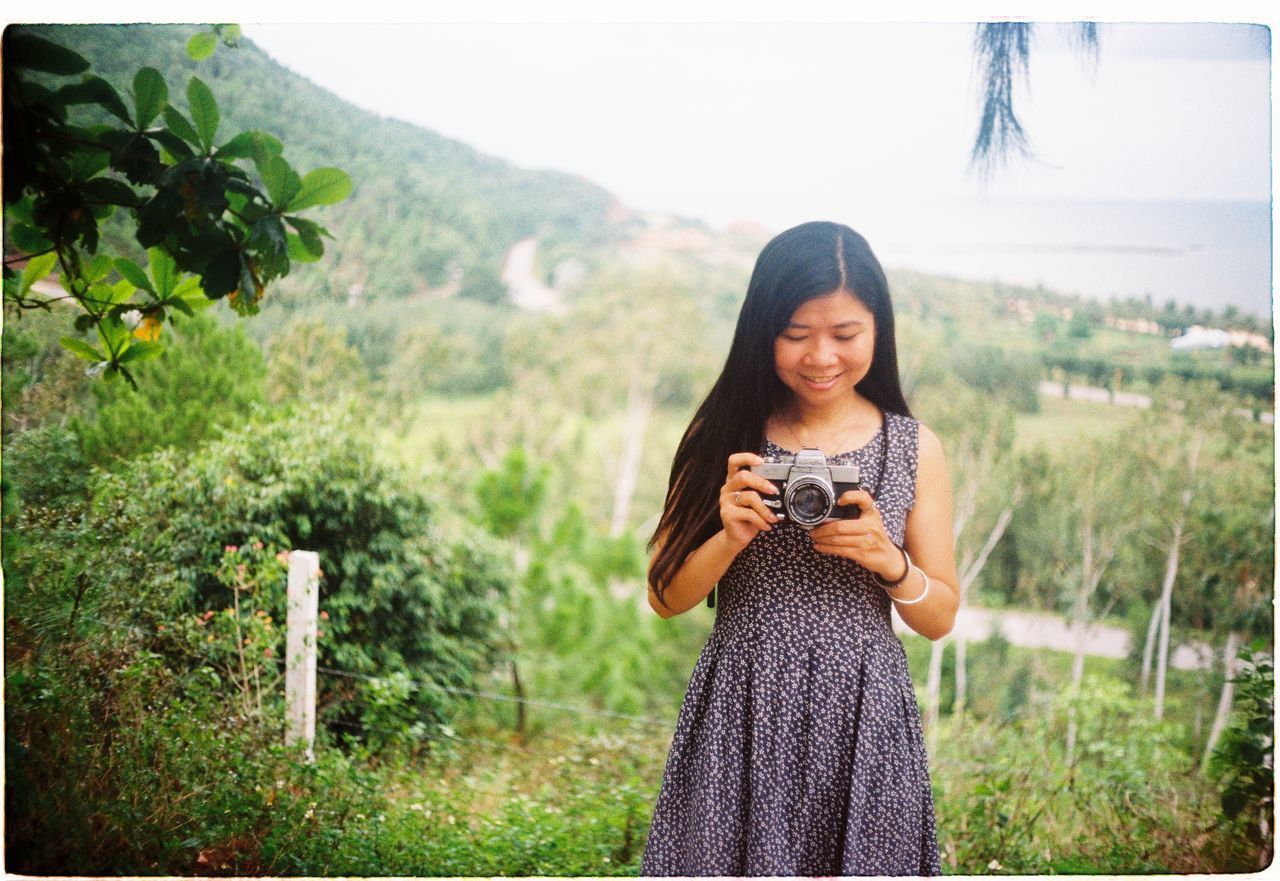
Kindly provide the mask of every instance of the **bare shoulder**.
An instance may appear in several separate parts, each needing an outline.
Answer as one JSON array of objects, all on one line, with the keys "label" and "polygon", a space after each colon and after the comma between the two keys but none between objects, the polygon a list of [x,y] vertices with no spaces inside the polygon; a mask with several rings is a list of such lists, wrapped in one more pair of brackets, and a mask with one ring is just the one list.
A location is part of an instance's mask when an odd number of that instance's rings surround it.
[{"label": "bare shoulder", "polygon": [[941,442],[934,432],[922,422],[918,422],[919,440],[919,461],[922,469],[927,466],[945,468],[945,455]]}]

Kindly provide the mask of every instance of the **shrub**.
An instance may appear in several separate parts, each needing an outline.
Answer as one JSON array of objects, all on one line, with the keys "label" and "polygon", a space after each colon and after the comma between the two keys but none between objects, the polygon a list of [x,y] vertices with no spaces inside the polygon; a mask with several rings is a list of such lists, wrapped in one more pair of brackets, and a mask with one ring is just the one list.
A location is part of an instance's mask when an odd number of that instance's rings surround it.
[{"label": "shrub", "polygon": [[227,700],[216,675],[206,666],[184,672],[171,668],[133,633],[99,629],[92,639],[70,641],[6,666],[7,865],[11,870],[34,874],[112,875],[125,874],[219,875],[282,874],[298,868],[287,859],[303,839],[317,835],[322,821],[340,827],[348,816],[374,812],[384,799],[370,775],[334,749],[318,749],[315,764],[307,764],[299,749],[282,746],[283,707],[280,699],[267,702],[261,715],[244,715],[236,702]]},{"label": "shrub", "polygon": [[1034,413],[1039,411],[1038,386],[1042,367],[1035,357],[1018,353],[1008,353],[995,346],[963,346],[956,349],[952,358],[954,371],[966,384],[977,390],[1001,395],[1017,412]]},{"label": "shrub", "polygon": [[1274,683],[1273,662],[1270,656],[1254,647],[1242,653],[1242,665],[1234,679],[1236,694],[1232,723],[1224,732],[1221,743],[1215,750],[1210,765],[1211,773],[1221,789],[1223,812],[1230,819],[1239,823],[1250,840],[1269,853],[1273,849],[1271,831],[1274,827]]},{"label": "shrub", "polygon": [[262,401],[265,366],[260,350],[237,328],[221,328],[212,317],[203,315],[175,321],[175,334],[165,352],[156,361],[129,366],[140,386],[136,391],[121,383],[94,383],[92,390],[97,402],[96,417],[73,420],[72,427],[81,438],[86,460],[103,465],[169,446],[190,450],[214,435],[216,429],[245,420],[254,403]]},{"label": "shrub", "polygon": [[[343,415],[310,405],[277,421],[258,417],[193,453],[165,449],[95,480],[93,505],[80,532],[97,538],[69,549],[92,582],[88,600],[100,616],[134,623],[149,631],[178,617],[228,607],[232,593],[217,575],[226,545],[243,546],[258,540],[277,549],[300,548],[319,552],[322,567],[321,608],[327,618],[319,648],[319,664],[372,676],[401,671],[440,686],[466,686],[494,657],[499,603],[507,588],[507,575],[482,533],[442,515],[424,497],[406,490],[406,476],[377,460],[373,447]],[[321,696],[335,722],[358,723],[359,710],[334,699],[357,696],[345,681],[330,678]],[[417,711],[430,726],[446,718],[449,704],[440,688],[419,689]],[[285,620],[283,583],[263,599],[262,609],[277,620]]]},{"label": "shrub", "polygon": [[75,500],[85,500],[88,492],[89,467],[83,454],[79,437],[68,429],[51,424],[17,434],[4,451],[4,467],[7,477],[21,504],[55,507]]}]

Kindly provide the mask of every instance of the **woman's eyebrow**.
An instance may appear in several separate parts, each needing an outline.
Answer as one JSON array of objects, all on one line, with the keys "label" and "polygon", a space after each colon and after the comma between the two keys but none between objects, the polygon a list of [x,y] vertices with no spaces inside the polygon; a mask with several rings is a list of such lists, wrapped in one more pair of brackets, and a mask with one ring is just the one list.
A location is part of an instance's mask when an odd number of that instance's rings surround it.
[{"label": "woman's eyebrow", "polygon": [[[830,326],[834,329],[841,329],[849,327],[865,327],[866,323],[858,319],[848,321]],[[807,330],[812,329],[811,325],[793,322],[790,322],[788,326],[790,328]]]}]

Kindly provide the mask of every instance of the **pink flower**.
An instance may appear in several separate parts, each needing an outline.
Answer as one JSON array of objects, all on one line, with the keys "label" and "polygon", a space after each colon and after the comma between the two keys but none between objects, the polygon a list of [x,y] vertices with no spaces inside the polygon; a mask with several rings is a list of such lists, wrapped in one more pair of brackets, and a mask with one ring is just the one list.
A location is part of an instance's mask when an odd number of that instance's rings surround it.
[{"label": "pink flower", "polygon": [[276,559],[283,565],[288,565],[289,558],[290,554],[289,550],[282,550],[276,554]]},{"label": "pink flower", "polygon": [[251,547],[255,550],[260,550],[264,548],[263,543],[259,541],[254,541]]},{"label": "pink flower", "polygon": [[235,553],[238,551],[238,547],[234,545],[229,544],[224,547],[224,552],[229,553]]}]

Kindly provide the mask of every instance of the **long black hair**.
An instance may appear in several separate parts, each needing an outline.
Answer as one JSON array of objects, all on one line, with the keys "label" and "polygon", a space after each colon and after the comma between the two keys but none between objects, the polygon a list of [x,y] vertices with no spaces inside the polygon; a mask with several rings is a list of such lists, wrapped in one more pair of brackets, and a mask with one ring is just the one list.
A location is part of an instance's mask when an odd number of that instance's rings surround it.
[{"label": "long black hair", "polygon": [[651,550],[662,536],[664,540],[650,567],[649,580],[660,600],[670,579],[689,553],[713,536],[720,527],[718,499],[728,457],[735,452],[759,450],[768,417],[790,401],[791,392],[775,374],[774,341],[788,325],[797,308],[810,300],[844,290],[862,302],[875,317],[874,353],[868,373],[855,389],[883,411],[911,416],[899,380],[892,303],[883,269],[864,238],[849,227],[831,222],[809,222],[782,232],[767,244],[756,261],[723,370],[682,437],[674,458],[663,513],[648,546]]}]

